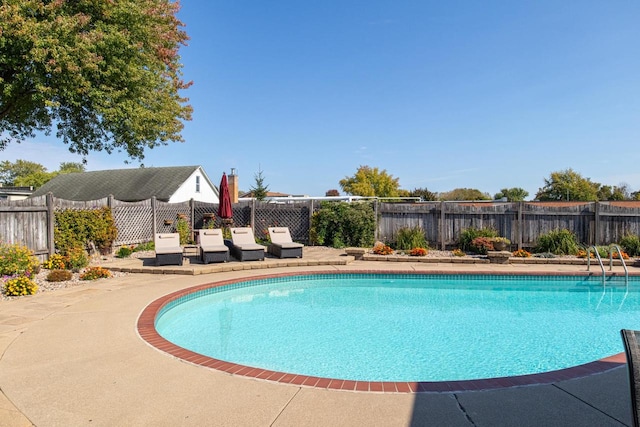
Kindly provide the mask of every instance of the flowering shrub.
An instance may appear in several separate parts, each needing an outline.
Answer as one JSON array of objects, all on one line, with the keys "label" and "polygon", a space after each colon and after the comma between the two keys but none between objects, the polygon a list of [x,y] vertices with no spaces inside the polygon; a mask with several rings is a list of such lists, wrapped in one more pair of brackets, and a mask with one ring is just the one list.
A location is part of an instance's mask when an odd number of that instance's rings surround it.
[{"label": "flowering shrub", "polygon": [[38,287],[33,280],[28,277],[24,276],[19,277],[11,278],[4,283],[4,291],[5,295],[10,296],[15,296],[32,295],[36,293],[38,289]]},{"label": "flowering shrub", "polygon": [[32,251],[27,248],[27,247],[16,244],[12,244],[12,245],[0,243],[0,275],[23,275],[30,276],[32,272],[37,271],[39,267],[39,262],[35,257]]},{"label": "flowering shrub", "polygon": [[426,256],[427,254],[427,249],[421,247],[417,247],[410,250],[409,255],[414,256]]},{"label": "flowering shrub", "polygon": [[383,255],[388,255],[393,253],[393,249],[387,245],[386,245],[382,243],[377,243],[373,248],[373,252],[374,254]]},{"label": "flowering shrub", "polygon": [[623,251],[619,253],[620,252],[614,251],[612,257],[615,259],[619,259],[621,255],[622,257],[622,259],[627,260],[629,259],[629,255],[625,252]]},{"label": "flowering shrub", "polygon": [[521,257],[525,258],[527,257],[531,257],[531,253],[523,249],[520,249],[515,251],[511,254],[515,257]]},{"label": "flowering shrub", "polygon": [[50,270],[59,269],[66,269],[66,257],[57,253],[50,256],[48,260],[43,263],[43,267]]},{"label": "flowering shrub", "polygon": [[461,257],[466,256],[466,254],[465,252],[458,248],[454,249],[452,252],[453,257],[454,256]]},{"label": "flowering shrub", "polygon": [[79,247],[75,247],[68,250],[67,253],[68,264],[69,268],[75,271],[79,271],[81,269],[85,267],[90,263],[88,259],[87,254],[83,248]]},{"label": "flowering shrub", "polygon": [[[579,250],[576,256],[579,258],[586,258],[587,256],[587,251],[583,250]],[[589,257],[593,259],[594,257],[595,259],[595,253],[590,251],[589,253]]]},{"label": "flowering shrub", "polygon": [[485,237],[477,237],[472,240],[471,244],[470,249],[477,253],[481,254],[485,254],[489,251],[493,251],[494,249],[493,242],[491,238]]},{"label": "flowering shrub", "polygon": [[112,275],[110,271],[102,267],[90,267],[85,270],[85,272],[80,275],[80,280],[94,280],[102,278],[110,278]]}]

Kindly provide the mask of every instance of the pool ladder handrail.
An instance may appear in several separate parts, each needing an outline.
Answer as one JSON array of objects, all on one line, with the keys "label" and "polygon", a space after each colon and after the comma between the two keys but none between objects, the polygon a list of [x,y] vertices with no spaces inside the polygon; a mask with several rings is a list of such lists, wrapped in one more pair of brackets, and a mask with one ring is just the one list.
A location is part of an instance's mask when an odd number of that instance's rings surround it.
[{"label": "pool ladder handrail", "polygon": [[[618,252],[621,262],[625,272],[625,284],[629,285],[628,284],[628,269],[622,255],[622,252],[620,248],[617,244],[611,244],[609,247],[609,270],[612,271],[613,263],[613,258],[614,250]],[[606,278],[606,274],[603,262],[597,249],[594,244],[587,249],[587,271],[591,270],[590,269],[590,261],[591,257],[590,254],[592,249],[595,254],[601,268],[602,273],[602,277],[603,283]]]}]

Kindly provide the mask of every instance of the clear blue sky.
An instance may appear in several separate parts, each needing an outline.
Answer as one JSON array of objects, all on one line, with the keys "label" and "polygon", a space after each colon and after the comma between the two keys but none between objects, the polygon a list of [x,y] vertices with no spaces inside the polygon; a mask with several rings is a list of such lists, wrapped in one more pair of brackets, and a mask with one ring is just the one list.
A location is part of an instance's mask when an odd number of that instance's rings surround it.
[{"label": "clear blue sky", "polygon": [[[185,79],[195,81],[186,94],[194,108],[193,121],[186,123],[183,143],[146,151],[145,166],[201,165],[216,185],[223,171],[237,168],[241,189],[249,190],[260,167],[269,190],[292,194],[323,195],[330,189],[340,189],[339,180],[354,173],[361,164],[377,167],[398,178],[402,189],[426,188],[437,193],[462,187],[475,188],[492,195],[504,187],[523,187],[533,197],[551,172],[571,168],[596,182],[609,185],[628,184],[633,191],[640,190],[640,4],[637,0],[567,1],[426,0],[408,1],[254,1],[183,0],[180,15],[192,40],[181,51]],[[38,137],[29,143],[10,145],[0,157],[12,161],[20,158],[35,161],[55,171],[61,161],[80,161],[52,138]],[[88,170],[131,167],[123,164],[124,156],[89,155]]]}]

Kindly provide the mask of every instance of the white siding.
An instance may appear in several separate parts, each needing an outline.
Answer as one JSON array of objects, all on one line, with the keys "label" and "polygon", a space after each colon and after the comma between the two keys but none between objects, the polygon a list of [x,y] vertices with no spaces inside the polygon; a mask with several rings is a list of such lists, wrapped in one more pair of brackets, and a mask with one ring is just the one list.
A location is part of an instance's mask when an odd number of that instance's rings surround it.
[{"label": "white siding", "polygon": [[[170,203],[183,202],[192,199],[199,201],[211,203],[219,203],[219,198],[210,181],[202,169],[198,168],[178,189],[171,197],[169,200]],[[200,192],[196,192],[196,176],[200,176]]]}]

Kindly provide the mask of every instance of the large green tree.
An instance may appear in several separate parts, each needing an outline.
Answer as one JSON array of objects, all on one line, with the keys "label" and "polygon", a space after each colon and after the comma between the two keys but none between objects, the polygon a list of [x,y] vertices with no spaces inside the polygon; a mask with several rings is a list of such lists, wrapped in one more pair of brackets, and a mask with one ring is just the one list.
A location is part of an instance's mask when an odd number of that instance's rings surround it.
[{"label": "large green tree", "polygon": [[36,188],[41,186],[45,183],[59,174],[79,172],[85,172],[85,164],[72,162],[62,162],[58,171],[50,172],[41,164],[25,160],[20,159],[15,162],[4,161],[0,162],[0,183],[9,186],[22,186],[27,187],[32,186]]},{"label": "large green tree", "polygon": [[463,201],[486,200],[492,200],[488,193],[484,193],[477,189],[463,188],[457,188],[448,192],[440,193],[440,200],[447,201]]},{"label": "large green tree", "polygon": [[399,197],[401,193],[399,189],[399,178],[395,178],[384,170],[380,170],[376,167],[360,166],[354,176],[345,178],[339,181],[339,184],[345,193],[355,196],[374,197]]},{"label": "large green tree", "polygon": [[11,142],[19,142],[34,136],[36,130],[48,133],[55,127],[57,137],[69,146],[70,151],[85,156],[91,151],[125,151],[131,159],[143,159],[145,149],[181,140],[182,121],[191,119],[191,108],[179,92],[190,85],[183,81],[178,50],[188,38],[182,23],[175,17],[180,3],[169,0],[116,0],[106,1],[84,0],[67,1],[29,0],[6,0],[0,3],[0,150]]},{"label": "large green tree", "polygon": [[524,201],[526,197],[530,194],[525,190],[519,187],[514,187],[512,188],[504,188],[494,195],[494,199],[497,200],[505,198],[510,202],[515,202]]},{"label": "large green tree", "polygon": [[577,201],[598,201],[598,192],[601,186],[599,183],[592,182],[589,178],[585,178],[574,170],[570,168],[560,171],[552,172],[549,178],[544,179],[545,185],[538,190],[535,199],[541,201],[558,201],[562,200]]}]

